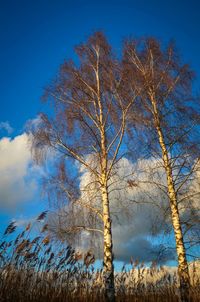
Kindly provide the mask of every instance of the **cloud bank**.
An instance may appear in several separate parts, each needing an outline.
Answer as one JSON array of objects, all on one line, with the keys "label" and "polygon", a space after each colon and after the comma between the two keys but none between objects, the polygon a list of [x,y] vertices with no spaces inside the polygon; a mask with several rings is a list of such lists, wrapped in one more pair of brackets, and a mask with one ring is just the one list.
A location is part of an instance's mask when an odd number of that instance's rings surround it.
[{"label": "cloud bank", "polygon": [[[165,210],[168,205],[167,195],[158,187],[158,183],[165,185],[164,171],[160,165],[160,161],[150,158],[147,160],[140,160],[136,163],[133,163],[124,157],[119,162],[114,171],[110,181],[110,197],[113,228],[113,234],[114,254],[116,259],[129,263],[131,257],[143,262],[148,262],[154,260],[161,263],[165,262],[169,260],[174,260],[174,252],[165,249],[163,243],[157,238],[169,228],[169,220],[164,217]],[[86,182],[87,176],[83,174],[84,182]],[[153,172],[158,170],[158,174]]]},{"label": "cloud bank", "polygon": [[[133,163],[124,157],[118,163],[113,172],[109,185],[110,206],[112,218],[112,226],[114,250],[115,259],[120,261],[129,262],[131,257],[140,261],[147,262],[154,260],[161,263],[176,259],[174,251],[165,249],[166,238],[161,239],[165,231],[171,233],[171,229],[168,217],[165,216],[168,205],[167,195],[158,186],[159,182],[164,188],[165,184],[164,172],[159,161],[151,158],[147,160],[140,160],[136,163]],[[81,175],[79,180],[80,198],[73,204],[73,211],[67,206],[59,212],[59,221],[65,230],[68,226],[79,225],[83,225],[92,226],[96,228],[102,229],[102,223],[96,216],[93,220],[86,206],[90,205],[102,212],[101,198],[98,185],[93,176],[82,166],[80,166]],[[76,235],[74,246],[81,251],[91,248],[95,254],[97,258],[102,258],[103,242],[101,233],[91,233],[84,230]],[[97,161],[90,155],[87,160],[95,165]],[[53,224],[58,223],[54,216]],[[154,173],[154,171],[159,171],[159,173]]]},{"label": "cloud bank", "polygon": [[37,190],[36,172],[31,163],[31,155],[30,150],[28,146],[28,135],[24,133],[24,134],[16,136],[12,139],[9,137],[3,137],[0,141],[0,202],[0,209],[8,211],[13,210],[23,203],[32,199]]},{"label": "cloud bank", "polygon": [[[109,183],[109,189],[110,207],[112,219],[112,225],[114,252],[115,259],[120,261],[129,262],[131,257],[143,262],[148,262],[153,260],[163,264],[168,261],[176,259],[173,231],[172,229],[165,172],[162,164],[162,160],[153,158],[141,159],[134,163],[123,157],[118,163],[114,170]],[[68,227],[72,228],[77,225],[102,229],[102,223],[97,216],[93,218],[88,209],[88,205],[94,207],[101,212],[102,210],[100,190],[98,183],[90,173],[83,166],[79,166],[80,174],[79,183],[80,195],[79,199],[74,202],[72,208],[67,206],[59,211],[59,222],[65,231]],[[83,230],[75,235],[75,242],[72,235],[72,242],[78,250],[83,251],[91,248],[95,254],[97,258],[102,258],[103,242],[103,236],[99,233],[93,233]],[[193,191],[199,192],[198,175],[184,186],[183,191],[187,193],[187,197],[181,204],[180,214],[182,219],[191,218],[188,204],[197,210],[197,204],[196,200],[199,195],[192,199],[189,195],[189,190],[192,194],[191,187],[193,187]],[[86,160],[92,165],[96,166],[97,162],[94,155],[89,155]],[[54,227],[57,222],[54,215]]]}]

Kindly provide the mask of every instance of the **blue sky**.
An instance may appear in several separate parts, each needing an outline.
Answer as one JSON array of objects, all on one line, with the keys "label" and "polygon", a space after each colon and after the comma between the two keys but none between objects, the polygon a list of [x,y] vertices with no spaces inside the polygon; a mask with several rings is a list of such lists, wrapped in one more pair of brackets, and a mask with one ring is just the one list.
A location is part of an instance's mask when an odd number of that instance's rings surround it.
[{"label": "blue sky", "polygon": [[[158,1],[154,0],[92,1],[71,1],[33,0],[25,1],[17,0],[9,1],[0,1],[0,99],[1,103],[0,118],[0,135],[2,146],[7,146],[2,158],[9,162],[9,166],[1,169],[4,179],[4,188],[8,177],[6,170],[14,174],[20,162],[24,170],[24,174],[20,171],[18,180],[12,179],[11,191],[16,189],[16,196],[21,188],[27,198],[20,203],[15,197],[9,207],[4,206],[5,201],[0,194],[0,217],[5,224],[12,217],[21,217],[21,221],[27,216],[37,215],[39,211],[45,207],[39,194],[39,188],[35,175],[42,172],[29,166],[30,162],[29,154],[19,148],[18,151],[23,158],[17,156],[15,147],[23,145],[26,140],[24,132],[24,126],[27,120],[36,118],[38,113],[45,108],[40,99],[44,88],[48,82],[55,74],[59,66],[65,58],[74,58],[73,47],[85,40],[90,34],[97,30],[103,30],[116,51],[120,53],[121,41],[128,36],[155,36],[161,39],[164,43],[171,39],[175,40],[178,48],[184,60],[190,64],[197,74],[196,86],[197,90],[200,82],[200,45],[199,41],[200,33],[200,20],[199,16],[200,2],[195,0]],[[9,139],[2,141],[5,136],[13,139]],[[13,159],[13,163],[9,160],[8,156]],[[24,187],[28,185],[28,193]],[[14,129],[9,130],[8,124]],[[29,173],[25,172],[29,169]]]},{"label": "blue sky", "polygon": [[0,61],[1,71],[0,75],[1,97],[1,104],[0,121],[8,121],[18,131],[22,128],[27,119],[34,118],[38,112],[42,110],[40,98],[43,88],[54,75],[59,65],[65,57],[73,57],[73,47],[83,41],[95,30],[103,30],[114,47],[119,50],[123,38],[130,35],[134,36],[153,35],[164,41],[174,38],[178,48],[186,61],[190,63],[197,73],[199,73],[199,61],[200,45],[199,41],[200,31],[199,11],[200,7],[199,1],[190,0],[160,1],[153,0],[149,1],[142,0],[138,1],[133,0],[115,1],[54,1],[50,0],[32,1],[12,1],[1,1],[0,14]]}]

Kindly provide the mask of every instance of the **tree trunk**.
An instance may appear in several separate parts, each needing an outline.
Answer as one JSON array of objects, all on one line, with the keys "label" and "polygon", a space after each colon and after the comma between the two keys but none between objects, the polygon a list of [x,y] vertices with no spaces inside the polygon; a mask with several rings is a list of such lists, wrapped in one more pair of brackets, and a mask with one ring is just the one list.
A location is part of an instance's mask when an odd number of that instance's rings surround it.
[{"label": "tree trunk", "polygon": [[114,302],[115,300],[115,296],[114,277],[113,256],[112,249],[113,245],[112,244],[112,237],[111,222],[109,206],[108,192],[106,186],[102,186],[102,193],[103,213],[104,233],[104,271],[105,293],[106,301],[110,302]]},{"label": "tree trunk", "polygon": [[160,124],[159,115],[156,105],[155,101],[152,100],[153,109],[154,115],[154,119],[158,137],[162,153],[162,158],[164,163],[164,167],[166,172],[167,181],[168,193],[170,204],[172,223],[174,231],[176,244],[176,249],[178,260],[178,271],[180,282],[180,286],[181,302],[185,302],[189,301],[189,292],[190,282],[188,266],[186,256],[184,243],[183,236],[178,207],[177,197],[176,193],[173,179],[172,168],[169,158],[169,156],[164,139],[164,138]]},{"label": "tree trunk", "polygon": [[100,111],[99,120],[100,124],[101,142],[101,177],[100,181],[101,185],[102,203],[103,213],[104,235],[104,258],[103,273],[104,277],[105,295],[105,300],[108,302],[114,302],[115,300],[114,272],[113,259],[113,253],[112,232],[111,225],[110,208],[108,192],[108,188],[107,181],[108,183],[107,171],[108,165],[107,144],[105,127],[105,123],[103,119],[103,109],[100,97],[100,88],[98,73],[97,71],[97,83],[99,111]]}]

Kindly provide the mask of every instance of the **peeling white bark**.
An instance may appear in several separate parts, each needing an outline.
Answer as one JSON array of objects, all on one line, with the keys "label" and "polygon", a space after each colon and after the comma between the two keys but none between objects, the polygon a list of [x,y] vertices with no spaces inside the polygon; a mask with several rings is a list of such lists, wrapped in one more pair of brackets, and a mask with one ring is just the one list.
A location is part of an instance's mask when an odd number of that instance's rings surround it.
[{"label": "peeling white bark", "polygon": [[171,214],[172,223],[175,237],[176,245],[176,249],[178,261],[178,272],[180,281],[181,301],[185,302],[189,301],[189,288],[190,282],[189,273],[184,244],[183,235],[178,207],[178,203],[177,198],[172,172],[172,168],[169,157],[164,138],[160,124],[159,115],[156,105],[156,102],[151,95],[151,101],[153,109],[154,119],[156,129],[162,153],[162,157],[166,174],[169,200],[170,204]]},{"label": "peeling white bark", "polygon": [[114,278],[113,255],[112,250],[113,247],[112,242],[112,235],[111,222],[109,204],[108,194],[107,189],[106,187],[102,187],[102,193],[103,213],[104,233],[104,276],[105,286],[106,300],[109,301],[115,301]]}]

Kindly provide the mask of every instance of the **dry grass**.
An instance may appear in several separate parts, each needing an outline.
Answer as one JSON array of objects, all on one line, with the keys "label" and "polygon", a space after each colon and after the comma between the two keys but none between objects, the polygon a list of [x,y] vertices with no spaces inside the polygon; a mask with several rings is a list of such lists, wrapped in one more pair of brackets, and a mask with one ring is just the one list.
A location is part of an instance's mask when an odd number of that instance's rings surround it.
[{"label": "dry grass", "polygon": [[[5,302],[16,302],[31,301],[40,302],[78,301],[88,302],[97,301],[104,301],[104,294],[102,270],[96,272],[93,267],[94,259],[93,255],[88,252],[84,257],[76,252],[72,248],[65,246],[56,246],[46,233],[47,227],[46,225],[40,235],[32,239],[30,223],[21,233],[16,232],[16,226],[12,222],[7,228],[0,242],[0,301]],[[149,301],[179,301],[178,279],[176,271],[170,273],[164,268],[153,265],[148,269],[137,263],[132,263],[132,270],[126,271],[125,268],[119,273],[115,273],[116,301],[130,302]],[[191,301],[198,302],[200,295],[200,282],[196,267],[194,264],[191,269],[191,276],[192,283],[190,291],[191,295]],[[45,215],[40,215],[37,220],[42,220]]]}]

